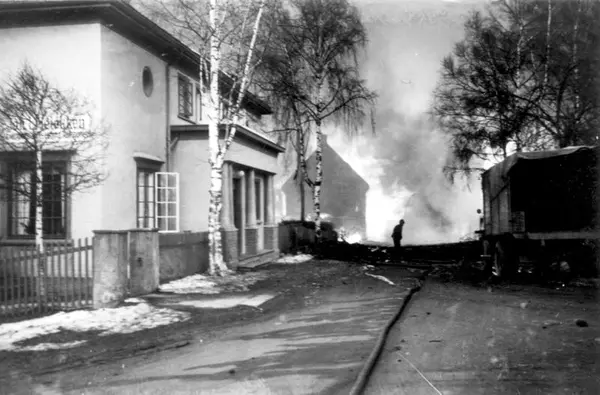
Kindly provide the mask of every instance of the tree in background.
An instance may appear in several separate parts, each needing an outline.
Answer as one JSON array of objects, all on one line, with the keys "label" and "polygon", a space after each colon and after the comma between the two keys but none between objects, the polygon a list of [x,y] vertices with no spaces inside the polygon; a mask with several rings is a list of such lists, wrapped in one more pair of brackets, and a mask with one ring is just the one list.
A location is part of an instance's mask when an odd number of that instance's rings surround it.
[{"label": "tree in background", "polygon": [[[207,105],[209,157],[210,173],[208,230],[209,234],[209,275],[224,275],[230,272],[224,263],[221,236],[221,217],[224,160],[236,134],[236,126],[241,118],[241,105],[248,89],[252,84],[253,74],[261,56],[255,56],[269,40],[269,36],[261,33],[265,24],[261,22],[264,10],[268,5],[265,0],[251,1],[212,0],[208,1],[178,0],[151,0],[132,2],[147,15],[199,53],[199,80],[202,90],[207,87],[208,101]],[[219,142],[219,131],[222,126],[225,130],[224,140]]]},{"label": "tree in background", "polygon": [[[346,0],[291,0],[286,8],[278,12],[276,32],[273,36],[273,50],[265,55],[266,89],[275,96],[277,101],[286,107],[286,123],[295,134],[297,155],[301,179],[312,187],[317,241],[321,239],[321,217],[320,200],[323,177],[322,157],[323,145],[322,126],[329,121],[342,126],[349,136],[359,131],[367,112],[364,108],[374,105],[376,95],[367,88],[359,73],[358,66],[358,53],[367,43],[366,32],[357,9]],[[315,131],[316,139],[316,173],[314,181],[310,179],[307,172],[305,157],[306,148],[305,137],[309,130]]]},{"label": "tree in background", "polygon": [[[44,238],[46,233],[56,233],[65,236],[63,217],[56,212],[64,212],[63,202],[74,192],[92,188],[102,183],[106,176],[101,166],[108,140],[105,129],[92,126],[89,105],[75,94],[57,89],[39,72],[26,63],[0,86],[0,148],[4,161],[12,165],[0,176],[4,179],[5,198],[12,202],[12,209],[20,213],[12,217],[11,231],[24,235],[34,235],[37,249],[44,253]],[[65,160],[63,164],[45,163],[46,159],[54,156]],[[41,278],[45,278],[45,263],[41,261],[39,267]],[[42,283],[42,295],[46,291]]]},{"label": "tree in background", "polygon": [[597,125],[599,117],[596,90],[598,86],[595,72],[598,62],[596,47],[598,43],[598,29],[593,22],[598,16],[598,2],[593,0],[578,0],[574,2],[556,2],[552,0],[525,1],[521,0],[503,0],[494,3],[485,14],[473,12],[465,23],[465,37],[442,62],[441,78],[435,91],[432,112],[442,130],[450,135],[453,158],[453,163],[445,169],[451,178],[458,172],[470,173],[474,159],[497,160],[505,158],[512,149],[519,151],[534,151],[579,144],[594,144],[598,138]]}]

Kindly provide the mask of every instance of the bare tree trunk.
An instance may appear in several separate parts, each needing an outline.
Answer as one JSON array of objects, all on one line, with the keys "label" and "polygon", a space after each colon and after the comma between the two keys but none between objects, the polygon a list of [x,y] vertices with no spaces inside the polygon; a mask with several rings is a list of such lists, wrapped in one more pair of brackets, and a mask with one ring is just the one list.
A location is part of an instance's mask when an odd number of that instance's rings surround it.
[{"label": "bare tree trunk", "polygon": [[315,235],[318,245],[322,241],[321,220],[321,191],[323,176],[322,158],[323,146],[323,138],[321,126],[321,119],[319,118],[316,122],[316,133],[317,143],[315,159],[316,159],[316,172],[313,190],[313,194],[315,217]]},{"label": "bare tree trunk", "polygon": [[210,23],[212,31],[210,43],[210,62],[211,66],[210,75],[210,100],[208,117],[209,121],[209,163],[211,167],[209,192],[210,196],[209,207],[209,275],[223,275],[231,272],[224,263],[221,235],[221,220],[223,177],[223,168],[225,156],[236,134],[236,127],[243,98],[249,82],[250,66],[265,1],[261,1],[253,30],[253,34],[248,51],[241,84],[233,112],[233,118],[222,148],[219,143],[219,117],[218,110],[220,98],[218,84],[220,65],[219,28],[217,18],[217,0],[210,0]]},{"label": "bare tree trunk", "polygon": [[296,174],[298,185],[300,197],[300,220],[303,221],[306,219],[305,189],[304,182],[305,184],[305,177],[303,165],[304,160],[303,141],[303,136],[301,130],[297,130],[297,170]]},{"label": "bare tree trunk", "polygon": [[38,259],[39,271],[40,294],[45,297],[46,294],[46,286],[45,282],[46,274],[46,263],[44,257],[44,252],[45,252],[43,240],[43,171],[42,152],[41,148],[36,150],[35,165],[35,203],[36,207],[35,214],[35,243],[37,250],[40,254],[40,258]]},{"label": "bare tree trunk", "polygon": [[224,275],[228,270],[224,262],[221,236],[220,221],[220,213],[222,202],[222,169],[219,165],[218,161],[219,151],[219,117],[218,110],[220,98],[219,97],[219,69],[220,65],[219,30],[217,18],[217,0],[211,0],[209,15],[212,32],[210,40],[210,79],[209,102],[207,112],[209,135],[209,162],[211,169],[210,175],[208,232],[209,234],[209,275]]},{"label": "bare tree trunk", "polygon": [[317,140],[315,156],[316,164],[315,163],[316,170],[315,179],[313,187],[313,194],[315,217],[315,235],[317,244],[320,244],[322,240],[321,219],[321,192],[323,177],[322,157],[323,147],[322,122],[323,110],[323,100],[322,96],[323,78],[322,73],[316,73],[316,80],[316,117],[315,121],[316,127],[316,140]]},{"label": "bare tree trunk", "polygon": [[578,115],[580,105],[579,82],[580,84],[578,61],[578,46],[577,44],[579,28],[580,16],[582,9],[582,0],[577,1],[578,6],[576,16],[576,18],[573,29],[573,49],[572,60],[575,66],[574,69],[574,73],[575,85],[574,83],[575,91],[575,113],[577,117]]}]

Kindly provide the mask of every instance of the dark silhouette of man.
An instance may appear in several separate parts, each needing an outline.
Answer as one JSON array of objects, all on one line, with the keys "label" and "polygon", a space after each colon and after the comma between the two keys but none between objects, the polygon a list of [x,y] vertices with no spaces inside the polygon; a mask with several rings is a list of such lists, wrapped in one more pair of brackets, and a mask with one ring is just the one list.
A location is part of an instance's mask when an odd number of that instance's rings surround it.
[{"label": "dark silhouette of man", "polygon": [[403,228],[405,222],[402,218],[399,222],[399,224],[394,227],[393,232],[391,237],[392,237],[394,244],[394,253],[399,257],[400,257],[401,249],[401,244]]}]

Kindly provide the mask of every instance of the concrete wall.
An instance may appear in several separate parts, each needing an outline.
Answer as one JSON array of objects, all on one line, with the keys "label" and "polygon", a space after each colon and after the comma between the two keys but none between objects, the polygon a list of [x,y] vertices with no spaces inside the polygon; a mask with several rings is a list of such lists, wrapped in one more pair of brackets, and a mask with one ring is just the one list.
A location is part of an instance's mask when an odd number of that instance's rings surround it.
[{"label": "concrete wall", "polygon": [[[98,123],[102,107],[100,91],[100,32],[101,28],[99,24],[78,24],[72,25],[8,28],[0,29],[0,79],[4,79],[18,71],[25,61],[44,75],[53,86],[66,91],[76,89],[73,93],[91,103],[92,122]],[[72,238],[91,236],[91,229],[99,225],[102,217],[98,210],[90,210],[90,207],[100,207],[101,195],[96,193],[100,188],[94,188],[81,193],[73,193],[69,216],[72,219],[68,231]],[[0,202],[0,237],[7,236],[7,209],[5,203]]]},{"label": "concrete wall", "polygon": [[[165,160],[166,133],[167,129],[166,94],[166,63],[160,59],[106,27],[101,27],[101,91],[104,117],[110,128],[110,154],[106,163],[110,175],[103,187],[102,198],[102,219],[100,229],[124,229],[136,227],[136,163],[133,155],[138,152]],[[149,67],[153,74],[154,88],[149,98],[145,95],[142,84],[142,72],[145,66]]]},{"label": "concrete wall", "polygon": [[194,233],[186,232],[183,233],[159,234],[159,256],[160,282],[162,283],[181,278],[194,274],[205,272],[208,268],[208,232],[200,232]]}]

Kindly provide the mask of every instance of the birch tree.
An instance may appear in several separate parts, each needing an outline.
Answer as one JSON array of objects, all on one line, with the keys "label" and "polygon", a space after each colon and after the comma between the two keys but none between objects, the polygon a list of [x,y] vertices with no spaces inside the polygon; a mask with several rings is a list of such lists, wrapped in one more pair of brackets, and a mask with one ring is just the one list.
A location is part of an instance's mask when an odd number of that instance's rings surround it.
[{"label": "birch tree", "polygon": [[[299,154],[302,177],[311,186],[315,215],[315,229],[317,242],[321,240],[321,214],[320,199],[323,181],[323,127],[326,122],[332,122],[343,127],[350,136],[356,133],[362,128],[362,122],[368,114],[367,108],[374,105],[376,95],[366,87],[366,83],[360,77],[358,55],[367,42],[367,36],[357,8],[345,0],[291,0],[289,4],[288,12],[281,12],[278,23],[276,52],[272,56],[268,69],[269,75],[274,79],[272,93],[284,98],[289,105],[296,106],[294,116],[297,123],[296,130],[301,131],[304,126],[302,122],[305,116],[316,137],[316,172],[314,180],[309,178],[303,154]],[[303,141],[300,137],[298,144],[299,151],[303,153]]]},{"label": "birch tree", "polygon": [[[221,220],[223,177],[223,168],[226,155],[235,138],[243,101],[252,82],[255,67],[258,63],[256,53],[268,37],[261,32],[263,14],[267,5],[266,0],[248,1],[214,0],[204,1],[180,0],[153,0],[149,1],[132,2],[153,19],[199,53],[199,70],[198,81],[202,87],[206,83],[208,98],[206,112],[208,123],[208,135],[210,175],[208,224],[209,242],[209,275],[225,275],[231,272],[224,263],[221,235]],[[221,141],[220,131],[224,131],[224,136]]]},{"label": "birch tree", "polygon": [[[13,200],[18,199],[29,203],[30,210],[27,223],[12,225],[24,229],[25,234],[34,236],[36,248],[44,253],[44,205],[46,200],[44,175],[45,157],[55,154],[60,154],[67,157],[67,165],[62,171],[66,179],[60,188],[60,198],[65,198],[75,192],[95,187],[105,179],[106,175],[102,169],[102,162],[107,142],[105,129],[99,126],[93,127],[89,103],[72,92],[63,91],[55,87],[38,71],[26,63],[0,86],[0,149],[6,159],[13,158],[14,168],[1,175],[5,180],[5,198]],[[43,279],[45,274],[45,263],[40,262],[40,271]]]}]

